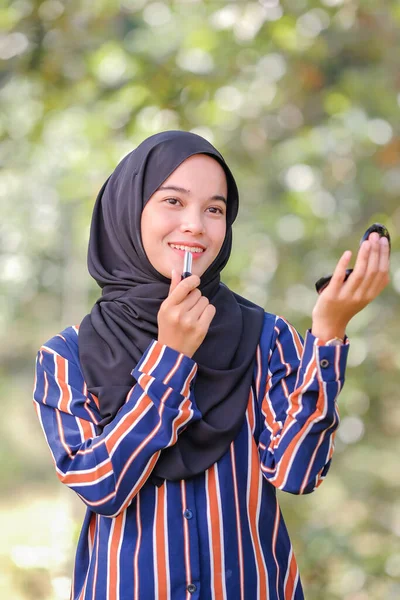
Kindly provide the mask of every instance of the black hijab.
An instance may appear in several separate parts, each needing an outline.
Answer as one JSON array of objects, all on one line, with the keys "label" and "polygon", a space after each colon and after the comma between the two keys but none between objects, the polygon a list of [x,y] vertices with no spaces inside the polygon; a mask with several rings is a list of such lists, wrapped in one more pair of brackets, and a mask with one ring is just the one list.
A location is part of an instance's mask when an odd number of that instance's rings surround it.
[{"label": "black hijab", "polygon": [[228,186],[226,236],[219,254],[201,277],[200,290],[217,309],[205,339],[192,358],[198,365],[194,389],[194,398],[203,418],[189,426],[179,435],[176,444],[162,451],[151,476],[157,485],[164,480],[182,480],[203,472],[222,457],[239,431],[244,419],[252,380],[256,350],[263,324],[264,310],[233,292],[220,281],[220,273],[230,257],[232,238],[231,226],[238,212],[238,190],[234,179],[222,156],[211,144],[198,135],[181,131],[167,131],[150,137],[122,160],[100,190],[94,209],[91,226],[88,256],[88,271],[102,289],[102,294],[80,325],[78,342],[81,366],[88,390],[98,398],[103,427],[111,421],[125,401],[127,393],[135,382],[131,373],[153,339],[158,338],[157,315],[161,304],[168,295],[170,280],[158,272],[147,259],[141,239],[141,213],[149,198],[184,160],[195,154],[205,154],[214,158],[224,169]]}]

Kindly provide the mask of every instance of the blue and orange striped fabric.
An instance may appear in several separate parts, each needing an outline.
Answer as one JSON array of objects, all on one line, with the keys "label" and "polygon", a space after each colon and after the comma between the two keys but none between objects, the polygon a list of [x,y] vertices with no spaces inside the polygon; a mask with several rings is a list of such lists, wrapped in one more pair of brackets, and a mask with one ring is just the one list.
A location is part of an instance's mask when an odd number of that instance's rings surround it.
[{"label": "blue and orange striped fabric", "polygon": [[225,455],[204,473],[186,481],[166,482],[158,488],[148,480],[162,449],[174,444],[180,432],[201,417],[195,401],[194,384],[198,365],[188,357],[154,340],[132,372],[136,382],[116,417],[100,434],[97,424],[101,420],[97,399],[88,392],[79,364],[78,345],[78,327],[69,327],[42,346],[38,353],[34,393],[34,405],[51,452],[59,479],[76,492],[88,507],[77,549],[71,596],[73,600],[301,600],[303,594],[293,550],[276,497],[276,488],[295,494],[309,493],[319,486],[329,469],[334,446],[334,434],[339,422],[336,400],[343,384],[348,345],[326,347],[308,331],[304,343],[294,328],[282,318],[266,312],[245,418],[241,430]]}]

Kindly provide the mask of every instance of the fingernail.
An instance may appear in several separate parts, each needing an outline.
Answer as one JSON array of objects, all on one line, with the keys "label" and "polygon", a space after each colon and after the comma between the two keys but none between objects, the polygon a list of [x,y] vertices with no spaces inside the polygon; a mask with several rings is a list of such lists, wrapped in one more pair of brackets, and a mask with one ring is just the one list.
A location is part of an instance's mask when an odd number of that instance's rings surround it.
[{"label": "fingernail", "polygon": [[381,237],[379,241],[380,241],[380,244],[384,245],[388,245],[388,239],[385,237]]}]

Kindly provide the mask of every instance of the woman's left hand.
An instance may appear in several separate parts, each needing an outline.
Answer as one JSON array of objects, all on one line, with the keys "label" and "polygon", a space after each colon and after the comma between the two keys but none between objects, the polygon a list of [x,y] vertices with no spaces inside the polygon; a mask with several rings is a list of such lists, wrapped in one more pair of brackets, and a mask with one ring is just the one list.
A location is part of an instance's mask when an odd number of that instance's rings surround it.
[{"label": "woman's left hand", "polygon": [[329,284],[320,294],[312,313],[312,334],[324,341],[336,337],[344,338],[346,327],[351,318],[377,297],[388,284],[390,280],[389,275],[389,246],[387,238],[381,237],[375,231],[361,244],[353,271],[345,282],[344,278],[352,255],[351,251],[346,251],[339,260]]}]

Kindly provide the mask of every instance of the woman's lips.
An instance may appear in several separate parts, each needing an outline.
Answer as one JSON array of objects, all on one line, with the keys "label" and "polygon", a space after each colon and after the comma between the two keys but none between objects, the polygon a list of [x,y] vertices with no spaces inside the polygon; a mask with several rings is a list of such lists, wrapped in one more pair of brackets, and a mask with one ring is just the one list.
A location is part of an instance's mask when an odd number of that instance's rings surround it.
[{"label": "woman's lips", "polygon": [[[191,252],[193,260],[197,260],[198,259],[203,255],[204,255],[205,251],[201,252]],[[174,248],[173,247],[169,245],[170,249],[177,253],[184,258],[185,250]]]}]

